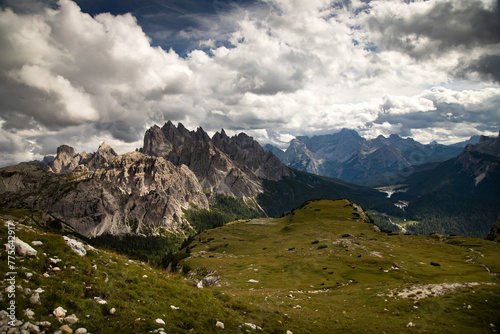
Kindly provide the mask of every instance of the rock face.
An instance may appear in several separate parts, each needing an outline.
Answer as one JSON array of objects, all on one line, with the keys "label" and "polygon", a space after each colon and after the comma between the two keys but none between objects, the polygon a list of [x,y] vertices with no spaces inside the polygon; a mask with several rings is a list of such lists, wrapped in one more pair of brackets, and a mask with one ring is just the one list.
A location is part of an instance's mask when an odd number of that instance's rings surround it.
[{"label": "rock face", "polygon": [[244,134],[229,138],[224,131],[218,132],[211,139],[201,127],[194,131],[188,131],[180,122],[176,128],[169,120],[163,127],[153,126],[146,133],[144,139],[144,145],[140,152],[152,156],[162,157],[178,166],[186,165],[196,176],[202,187],[214,192],[230,194],[241,197],[253,197],[262,191],[260,179],[280,180],[284,176],[288,176],[292,174],[271,152],[267,152],[252,138]]},{"label": "rock face", "polygon": [[[96,153],[89,161],[90,166],[104,166],[87,173],[57,174],[46,172],[33,165],[19,165],[0,169],[0,200],[4,206],[15,207],[19,206],[34,207],[49,213],[71,225],[76,230],[84,235],[95,236],[105,233],[117,234],[130,233],[160,233],[162,228],[177,233],[182,233],[191,226],[182,217],[182,209],[195,205],[201,208],[208,208],[208,201],[195,175],[185,166],[177,167],[162,158],[148,156],[135,152],[115,157],[112,161],[100,159],[107,157],[103,154]],[[71,155],[72,149],[65,146],[58,154],[60,161],[67,161],[63,157]]]}]

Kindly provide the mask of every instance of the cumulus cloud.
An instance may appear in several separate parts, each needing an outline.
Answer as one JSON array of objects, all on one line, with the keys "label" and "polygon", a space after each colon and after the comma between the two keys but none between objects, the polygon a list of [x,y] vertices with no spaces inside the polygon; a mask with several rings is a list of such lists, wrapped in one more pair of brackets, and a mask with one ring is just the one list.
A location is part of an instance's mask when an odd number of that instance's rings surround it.
[{"label": "cumulus cloud", "polygon": [[[492,1],[398,1],[267,0],[262,2],[216,1],[210,15],[182,13],[194,26],[178,29],[148,26],[149,37],[132,14],[115,15],[103,13],[92,16],[83,12],[75,2],[67,0],[41,2],[24,0],[0,11],[0,148],[5,164],[55,152],[57,146],[64,143],[86,151],[95,150],[103,140],[124,151],[140,146],[143,133],[147,127],[170,120],[183,122],[188,128],[202,127],[211,133],[224,128],[231,134],[245,131],[263,143],[270,142],[282,147],[295,135],[330,133],[344,128],[352,128],[367,136],[396,133],[421,139],[444,140],[452,133],[457,140],[478,132],[495,133],[499,117],[499,52],[498,6]],[[171,47],[181,40],[189,41],[188,53],[181,55]],[[153,46],[151,35],[158,41],[172,41],[172,45]],[[159,12],[149,21],[158,23],[163,13]]]}]

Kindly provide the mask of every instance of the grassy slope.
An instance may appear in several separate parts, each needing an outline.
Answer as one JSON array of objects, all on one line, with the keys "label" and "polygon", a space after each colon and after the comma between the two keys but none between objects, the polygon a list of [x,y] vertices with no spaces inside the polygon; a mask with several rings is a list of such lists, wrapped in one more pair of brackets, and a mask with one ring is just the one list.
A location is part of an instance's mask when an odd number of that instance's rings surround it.
[{"label": "grassy slope", "polygon": [[[189,247],[192,257],[185,260],[184,265],[203,269],[188,279],[178,274],[170,274],[137,261],[130,261],[124,256],[101,250],[91,251],[83,258],[72,252],[59,235],[17,225],[16,236],[27,242],[41,240],[36,258],[17,258],[18,285],[34,290],[40,287],[46,291],[40,294],[41,305],[29,305],[29,296],[19,289],[16,295],[18,316],[24,320],[23,310],[29,307],[35,311],[35,321],[48,320],[51,324],[50,333],[61,325],[49,314],[58,306],[63,306],[71,314],[75,313],[80,320],[73,328],[86,327],[91,333],[144,333],[163,326],[166,333],[204,333],[214,332],[245,333],[248,328],[242,325],[247,322],[260,325],[265,333],[284,333],[290,329],[293,333],[372,332],[460,332],[475,333],[490,332],[490,322],[500,327],[500,287],[496,285],[482,285],[460,289],[444,296],[423,299],[414,304],[414,300],[389,297],[391,291],[420,284],[468,282],[498,283],[498,277],[488,274],[483,264],[496,274],[500,271],[499,244],[474,238],[450,237],[440,242],[438,236],[390,235],[376,232],[373,225],[359,219],[359,213],[346,201],[325,201],[311,202],[282,219],[260,219],[236,222],[204,233],[196,237]],[[213,271],[222,277],[220,285],[197,290],[192,279]],[[61,259],[59,272],[49,271],[49,257]],[[2,249],[0,253],[0,269],[7,272],[6,252]],[[2,224],[0,231],[1,240],[5,243],[7,230]],[[223,331],[215,327],[216,319],[226,324]],[[97,304],[93,297],[100,297],[109,303],[105,305]],[[4,292],[0,306],[5,309],[8,298]],[[156,325],[155,318],[164,319],[165,325]],[[113,306],[117,311],[115,315],[108,314]],[[405,327],[411,321],[417,326],[412,328]],[[430,265],[431,261],[440,263],[439,267]],[[50,277],[43,277],[43,272],[50,272]],[[4,281],[0,287],[3,293],[6,285]],[[27,272],[35,274],[30,278],[26,277]],[[248,283],[251,278],[259,283]],[[173,311],[171,304],[180,308]]]},{"label": "grassy slope", "polygon": [[[493,272],[500,272],[499,244],[474,238],[448,237],[446,241],[440,241],[439,236],[391,235],[376,232],[373,225],[359,220],[352,206],[346,201],[315,201],[281,219],[263,219],[235,223],[203,233],[190,246],[191,257],[183,261],[191,268],[204,268],[209,271],[214,270],[221,276],[223,284],[215,288],[259,308],[261,312],[249,314],[248,318],[270,332],[282,332],[288,329],[298,333],[410,331],[489,333],[490,323],[500,326],[500,286],[479,285],[473,288],[463,288],[439,298],[433,297],[420,300],[415,304],[413,299],[392,298],[388,296],[393,289],[399,291],[412,286],[443,283],[498,283],[498,277],[489,275],[483,264]],[[410,321],[417,325],[412,330],[405,327]],[[436,262],[441,266],[433,266],[429,262]],[[249,283],[250,278],[259,283]],[[464,303],[472,308],[464,308]]]}]

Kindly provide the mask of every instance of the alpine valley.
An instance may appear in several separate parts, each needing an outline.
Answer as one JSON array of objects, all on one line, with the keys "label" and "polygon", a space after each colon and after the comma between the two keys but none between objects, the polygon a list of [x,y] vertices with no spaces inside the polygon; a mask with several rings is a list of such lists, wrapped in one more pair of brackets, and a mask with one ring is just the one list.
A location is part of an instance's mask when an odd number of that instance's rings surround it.
[{"label": "alpine valley", "polygon": [[[257,141],[243,133],[230,137],[222,130],[211,137],[200,127],[195,132],[169,122],[160,127],[155,125],[145,132],[143,148],[120,155],[104,142],[94,153],[78,152],[68,145],[59,146],[55,157],[0,169],[0,235],[7,245],[0,253],[0,268],[11,275],[0,283],[0,331],[8,333],[241,333],[422,332],[445,333],[453,332],[488,333],[500,326],[498,311],[500,305],[499,190],[500,139],[484,137],[456,146],[424,145],[395,136],[366,141],[350,129],[331,136],[294,139],[286,153],[272,148],[266,151]],[[376,188],[345,181],[361,175],[363,180],[387,180]],[[318,175],[328,165],[347,180]],[[425,158],[416,165],[411,163],[417,148]]]}]

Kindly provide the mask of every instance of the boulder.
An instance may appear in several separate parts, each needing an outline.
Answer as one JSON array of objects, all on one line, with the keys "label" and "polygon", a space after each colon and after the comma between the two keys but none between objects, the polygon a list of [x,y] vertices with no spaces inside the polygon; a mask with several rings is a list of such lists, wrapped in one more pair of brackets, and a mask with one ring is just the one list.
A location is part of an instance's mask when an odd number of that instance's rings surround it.
[{"label": "boulder", "polygon": [[218,276],[208,276],[203,279],[203,283],[205,286],[209,286],[214,284],[221,278]]},{"label": "boulder", "polygon": [[78,328],[75,332],[75,334],[86,334],[88,333],[87,329],[83,328]]},{"label": "boulder", "polygon": [[67,312],[67,310],[66,310],[61,307],[57,307],[53,312],[54,316],[57,318],[64,318]]},{"label": "boulder", "polygon": [[219,321],[216,322],[216,327],[223,329],[224,329],[224,323],[223,323]]},{"label": "boulder", "polygon": [[64,318],[64,321],[70,324],[74,324],[78,322],[80,320],[75,316],[77,315],[73,314]]},{"label": "boulder", "polygon": [[68,325],[64,325],[60,327],[60,331],[63,333],[65,333],[72,334],[73,332],[73,331]]},{"label": "boulder", "polygon": [[15,245],[16,251],[19,256],[35,256],[37,255],[37,251],[28,244],[16,237],[15,240]]},{"label": "boulder", "polygon": [[32,304],[39,305],[41,304],[40,299],[40,297],[38,293],[34,293],[30,298],[30,303]]}]

